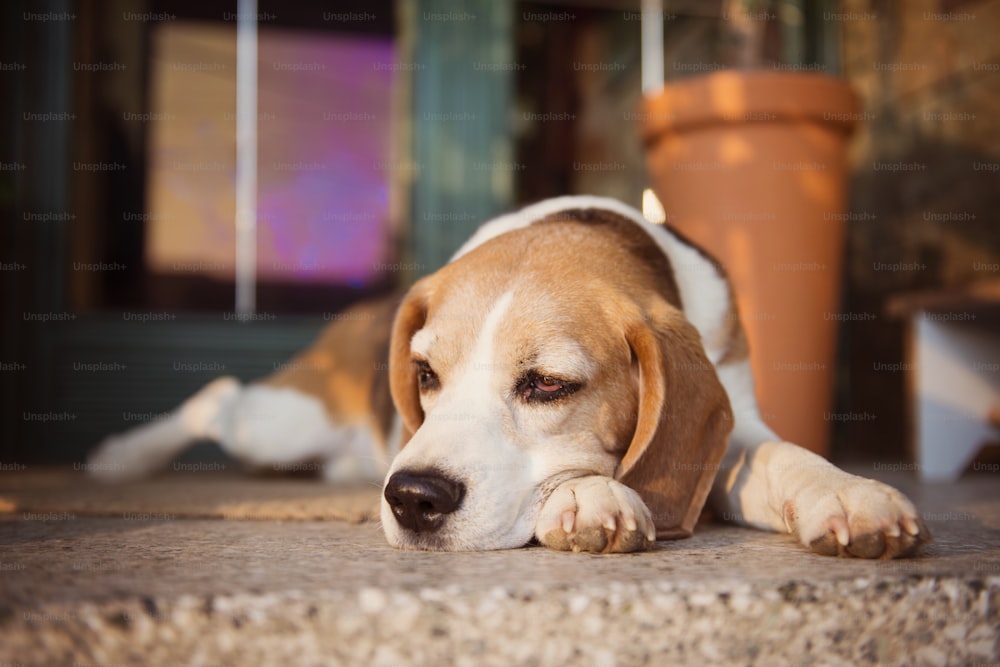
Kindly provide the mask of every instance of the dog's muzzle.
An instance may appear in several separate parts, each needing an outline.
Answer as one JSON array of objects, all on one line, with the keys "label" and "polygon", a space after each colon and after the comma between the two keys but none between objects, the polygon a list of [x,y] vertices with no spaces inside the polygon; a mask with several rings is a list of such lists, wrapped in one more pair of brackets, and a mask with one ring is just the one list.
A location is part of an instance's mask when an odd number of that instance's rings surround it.
[{"label": "dog's muzzle", "polygon": [[413,472],[403,470],[393,474],[385,485],[384,496],[396,520],[403,528],[420,533],[433,533],[443,525],[448,515],[460,508],[466,490],[465,485],[446,476],[442,473],[435,471]]}]

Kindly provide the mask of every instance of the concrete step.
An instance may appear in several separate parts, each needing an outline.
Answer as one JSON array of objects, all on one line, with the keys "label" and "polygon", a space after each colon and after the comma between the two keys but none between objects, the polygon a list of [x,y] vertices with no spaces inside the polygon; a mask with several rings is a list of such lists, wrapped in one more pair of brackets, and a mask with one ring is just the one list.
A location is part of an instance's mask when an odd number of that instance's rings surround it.
[{"label": "concrete step", "polygon": [[477,665],[817,665],[872,664],[943,665],[1000,663],[1000,489],[994,474],[952,485],[905,485],[936,536],[921,558],[888,562],[832,559],[807,553],[787,537],[723,525],[703,526],[692,539],[659,543],[654,551],[632,555],[598,556],[554,552],[538,547],[498,552],[452,553],[403,552],[388,548],[377,525],[314,521],[171,520],[169,516],[88,517],[7,515],[0,523],[0,662],[4,665]]}]

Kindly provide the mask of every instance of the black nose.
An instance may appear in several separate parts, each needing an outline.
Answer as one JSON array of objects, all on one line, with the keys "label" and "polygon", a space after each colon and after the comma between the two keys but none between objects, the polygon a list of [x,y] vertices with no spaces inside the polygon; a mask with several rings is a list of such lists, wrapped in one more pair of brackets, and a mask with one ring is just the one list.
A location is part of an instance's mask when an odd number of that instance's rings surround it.
[{"label": "black nose", "polygon": [[459,508],[465,493],[465,485],[451,479],[438,472],[414,472],[400,471],[392,475],[385,486],[384,496],[399,524],[405,528],[417,532],[433,532],[440,528],[448,514]]}]

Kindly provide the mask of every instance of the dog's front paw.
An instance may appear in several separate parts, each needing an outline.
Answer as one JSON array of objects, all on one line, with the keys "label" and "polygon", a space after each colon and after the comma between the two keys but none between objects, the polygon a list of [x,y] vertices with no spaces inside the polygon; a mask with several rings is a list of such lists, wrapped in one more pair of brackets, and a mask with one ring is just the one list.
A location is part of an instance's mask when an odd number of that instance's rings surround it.
[{"label": "dog's front paw", "polygon": [[923,544],[932,541],[930,533],[911,502],[899,491],[883,483],[837,471],[837,475],[819,482],[802,486],[783,506],[783,518],[789,531],[814,552],[822,555],[885,559],[911,555]]},{"label": "dog's front paw", "polygon": [[556,488],[543,505],[535,530],[536,538],[544,545],[553,549],[605,553],[621,553],[648,549],[655,542],[656,532],[649,510],[636,492],[609,477],[599,476],[588,476],[568,480]]}]

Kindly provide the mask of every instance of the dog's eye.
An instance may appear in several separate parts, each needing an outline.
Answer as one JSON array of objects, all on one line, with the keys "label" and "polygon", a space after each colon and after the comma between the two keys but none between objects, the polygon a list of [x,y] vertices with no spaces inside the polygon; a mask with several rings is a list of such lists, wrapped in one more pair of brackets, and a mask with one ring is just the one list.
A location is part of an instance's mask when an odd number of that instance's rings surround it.
[{"label": "dog's eye", "polygon": [[440,386],[440,381],[437,375],[430,366],[428,362],[424,360],[414,360],[413,363],[417,371],[418,385],[421,391],[429,391],[438,389]]},{"label": "dog's eye", "polygon": [[552,393],[563,389],[565,385],[554,378],[547,376],[542,376],[532,381],[532,386],[539,391],[546,393]]},{"label": "dog's eye", "polygon": [[551,376],[534,373],[529,373],[517,384],[517,395],[527,402],[546,402],[558,399],[573,393],[579,389],[581,384],[569,382]]}]

